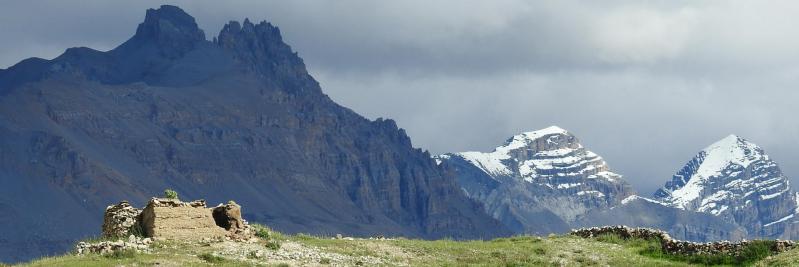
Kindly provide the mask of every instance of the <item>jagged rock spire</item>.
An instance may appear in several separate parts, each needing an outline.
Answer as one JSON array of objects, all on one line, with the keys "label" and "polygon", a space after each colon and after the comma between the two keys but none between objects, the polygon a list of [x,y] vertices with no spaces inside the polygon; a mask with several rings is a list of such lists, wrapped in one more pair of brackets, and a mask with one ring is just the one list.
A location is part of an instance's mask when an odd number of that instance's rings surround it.
[{"label": "jagged rock spire", "polygon": [[157,9],[147,9],[144,22],[140,23],[137,28],[136,33],[133,37],[115,49],[121,52],[128,52],[133,49],[139,48],[146,45],[153,45],[159,49],[163,56],[173,58],[181,56],[186,52],[194,48],[198,42],[205,41],[205,34],[198,26],[194,18],[178,7],[169,5],[163,5]]},{"label": "jagged rock spire", "polygon": [[263,21],[257,24],[250,23],[249,19],[245,19],[241,25],[238,21],[231,21],[223,27],[216,40],[217,45],[230,50],[234,52],[238,60],[249,64],[257,70],[270,73],[297,74],[306,74],[305,66],[302,60],[283,40],[279,28],[274,26],[270,22]]}]

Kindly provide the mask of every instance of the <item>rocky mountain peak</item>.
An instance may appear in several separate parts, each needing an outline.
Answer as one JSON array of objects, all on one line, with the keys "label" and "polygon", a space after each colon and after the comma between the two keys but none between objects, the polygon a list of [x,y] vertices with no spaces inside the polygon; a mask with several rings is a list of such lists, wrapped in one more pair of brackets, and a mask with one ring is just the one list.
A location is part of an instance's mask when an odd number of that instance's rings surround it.
[{"label": "rocky mountain peak", "polygon": [[714,143],[701,151],[673,176],[672,180],[654,194],[656,199],[676,208],[707,213],[728,218],[748,228],[751,234],[762,236],[771,235],[763,229],[785,221],[788,216],[793,216],[796,208],[796,200],[788,179],[784,176],[779,167],[759,146],[735,135],[730,135]]},{"label": "rocky mountain peak", "polygon": [[232,52],[237,60],[257,72],[265,76],[272,76],[281,77],[285,80],[295,80],[309,82],[302,84],[283,84],[282,87],[303,91],[313,87],[317,87],[308,74],[303,61],[293,49],[283,41],[279,28],[266,21],[254,24],[246,18],[243,23],[232,21],[225,25],[214,42],[219,46]]},{"label": "rocky mountain peak", "polygon": [[551,126],[540,130],[524,132],[507,139],[503,145],[495,149],[495,153],[499,153],[508,154],[515,158],[522,157],[528,157],[526,151],[531,151],[550,150],[568,148],[579,148],[579,140],[566,130],[556,126]]},{"label": "rocky mountain peak", "polygon": [[147,36],[162,37],[178,35],[183,35],[195,40],[204,40],[204,35],[203,31],[199,29],[194,17],[188,14],[178,7],[169,5],[163,5],[157,9],[147,9],[145,16],[145,20],[138,26],[136,35]]},{"label": "rocky mountain peak", "polygon": [[138,25],[135,35],[130,39],[115,50],[121,50],[126,51],[150,44],[155,44],[161,51],[162,55],[173,58],[181,56],[186,52],[194,48],[198,42],[205,41],[205,34],[198,26],[194,18],[176,6],[166,5],[162,5],[159,9],[147,9],[144,21]]},{"label": "rocky mountain peak", "polygon": [[440,163],[455,167],[459,184],[469,196],[482,202],[488,212],[514,230],[529,233],[545,233],[549,231],[561,231],[580,216],[591,210],[613,207],[632,194],[632,189],[619,174],[614,173],[600,156],[586,149],[573,134],[557,126],[552,126],[540,130],[521,133],[510,138],[502,145],[490,152],[466,152],[446,154],[436,157]]},{"label": "rocky mountain peak", "polygon": [[524,132],[508,139],[503,145],[496,148],[491,153],[475,152],[463,152],[457,154],[493,175],[517,175],[524,180],[530,182],[536,181],[541,182],[551,179],[576,176],[587,178],[594,178],[601,177],[612,180],[622,177],[610,172],[603,159],[596,154],[584,148],[577,137],[564,129],[556,126],[552,126],[540,130]]},{"label": "rocky mountain peak", "polygon": [[763,149],[739,136],[735,135],[729,135],[706,148],[702,151],[705,158],[705,168],[710,171],[714,171],[718,169],[726,167],[729,164],[734,164],[746,167],[753,162],[764,157],[766,160],[768,156],[764,154]]}]

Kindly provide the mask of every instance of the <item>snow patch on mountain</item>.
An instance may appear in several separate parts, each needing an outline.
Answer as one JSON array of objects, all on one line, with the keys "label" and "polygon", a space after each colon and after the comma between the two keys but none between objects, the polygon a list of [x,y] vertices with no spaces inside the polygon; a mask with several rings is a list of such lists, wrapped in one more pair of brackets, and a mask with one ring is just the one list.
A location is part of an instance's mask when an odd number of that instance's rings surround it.
[{"label": "snow patch on mountain", "polygon": [[644,197],[637,195],[631,195],[624,199],[620,202],[622,205],[625,205],[636,200],[641,200],[665,206],[670,206],[666,203],[662,202],[652,199]]},{"label": "snow patch on mountain", "polygon": [[459,153],[459,155],[474,165],[492,176],[501,175],[509,175],[513,173],[503,162],[503,160],[507,160],[511,158],[508,154],[502,153],[496,151],[491,153],[487,153],[475,152],[465,152]]},{"label": "snow patch on mountain", "polygon": [[763,226],[766,227],[779,223],[784,222],[790,219],[794,218],[795,214],[790,214],[776,221],[764,224]]}]

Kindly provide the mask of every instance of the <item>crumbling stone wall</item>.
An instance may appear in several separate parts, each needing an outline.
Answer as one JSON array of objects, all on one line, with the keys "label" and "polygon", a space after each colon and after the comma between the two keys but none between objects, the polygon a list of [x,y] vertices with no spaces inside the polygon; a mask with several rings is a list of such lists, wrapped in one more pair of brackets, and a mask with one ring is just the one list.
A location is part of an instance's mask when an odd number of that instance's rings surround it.
[{"label": "crumbling stone wall", "polygon": [[[658,230],[646,228],[635,228],[624,226],[606,226],[602,227],[583,228],[572,230],[570,234],[586,238],[591,238],[607,234],[613,234],[625,239],[631,238],[652,239],[656,238],[661,240],[661,246],[664,252],[672,254],[689,255],[717,255],[722,254],[738,256],[751,241],[743,241],[734,243],[727,241],[723,241],[703,243],[675,240],[670,237],[666,232]],[[798,246],[795,242],[783,240],[775,240],[771,247],[771,251],[775,253],[783,252]]]},{"label": "crumbling stone wall", "polygon": [[120,237],[126,237],[130,235],[131,231],[135,231],[139,229],[139,217],[141,213],[141,210],[131,206],[127,201],[123,201],[115,205],[111,205],[106,208],[104,215],[104,219],[102,227],[102,236],[107,238]]},{"label": "crumbling stone wall", "polygon": [[156,238],[179,240],[219,239],[224,238],[226,234],[225,230],[216,224],[210,209],[206,208],[206,204],[204,200],[198,200],[190,202],[182,202],[176,199],[152,198],[142,212],[141,219],[141,224],[146,236]]},{"label": "crumbling stone wall", "polygon": [[177,199],[159,198],[152,198],[144,209],[138,209],[131,206],[126,200],[114,205],[108,206],[105,212],[102,233],[103,237],[126,237],[131,235],[178,240],[193,240],[226,238],[230,240],[245,241],[253,238],[254,234],[246,221],[241,217],[241,206],[232,201],[226,204],[207,209],[205,200],[197,200],[189,202],[183,202]]},{"label": "crumbling stone wall", "polygon": [[213,217],[217,225],[227,230],[227,236],[229,239],[242,241],[250,239],[254,237],[254,233],[250,228],[247,222],[241,217],[241,206],[232,201],[230,201],[224,205],[220,204],[212,210]]}]

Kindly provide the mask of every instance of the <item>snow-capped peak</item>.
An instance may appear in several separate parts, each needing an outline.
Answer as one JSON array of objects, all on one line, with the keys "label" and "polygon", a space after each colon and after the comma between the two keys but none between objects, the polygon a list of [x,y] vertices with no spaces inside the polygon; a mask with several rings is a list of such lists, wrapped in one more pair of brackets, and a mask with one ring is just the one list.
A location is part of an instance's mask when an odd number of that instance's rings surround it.
[{"label": "snow-capped peak", "polygon": [[[450,158],[445,159],[462,168],[455,168],[460,173],[459,182],[473,196],[487,202],[487,210],[499,209],[509,206],[523,214],[541,213],[540,208],[548,210],[566,222],[573,222],[581,215],[592,209],[599,208],[608,208],[616,205],[623,199],[632,194],[632,190],[619,174],[612,172],[602,157],[588,150],[580,144],[579,139],[566,130],[556,126],[552,126],[540,130],[523,132],[513,136],[491,152],[466,152],[450,154]],[[494,195],[490,192],[496,192],[503,195]]]},{"label": "snow-capped peak", "polygon": [[550,137],[558,135],[563,136],[571,136],[567,131],[557,126],[551,126],[540,130],[524,132],[508,139],[503,145],[496,148],[492,152],[486,153],[482,152],[472,151],[456,153],[474,165],[492,176],[505,175],[512,175],[513,172],[504,161],[510,160],[513,156],[513,152],[530,146],[538,140],[544,137]]},{"label": "snow-capped peak", "polygon": [[495,178],[502,176],[517,177],[527,182],[543,183],[549,187],[563,189],[578,186],[580,182],[565,182],[576,177],[583,177],[589,179],[599,178],[617,182],[621,176],[612,172],[601,157],[594,153],[585,149],[580,143],[578,139],[566,130],[557,126],[551,126],[540,130],[524,132],[510,138],[502,145],[487,153],[471,151],[456,154]]},{"label": "snow-capped peak", "polygon": [[[674,176],[666,185],[655,193],[655,198],[677,208],[733,217],[737,219],[754,220],[760,221],[765,226],[770,226],[769,222],[783,222],[779,219],[786,218],[796,207],[796,200],[788,180],[782,173],[777,164],[766,155],[763,149],[741,137],[734,135],[729,135],[701,151],[679,171]],[[752,211],[764,206],[776,206],[782,207],[768,210]],[[748,218],[754,215],[758,218]]]},{"label": "snow-capped peak", "polygon": [[699,173],[704,175],[705,178],[716,174],[730,164],[736,164],[747,168],[752,162],[764,157],[762,149],[756,145],[736,135],[730,135],[714,143],[703,150],[704,154],[704,159],[701,167]]},{"label": "snow-capped peak", "polygon": [[[744,169],[754,162],[762,159],[769,160],[760,147],[736,135],[730,135],[705,148],[684,168],[674,177],[682,180],[672,180],[672,188],[663,188],[660,197],[667,196],[674,205],[681,208],[686,208],[690,203],[698,198],[702,195],[708,180],[718,177],[725,177],[735,173],[731,173],[731,169]],[[664,192],[672,191],[668,193]]]},{"label": "snow-capped peak", "polygon": [[568,131],[557,126],[551,126],[540,130],[525,132],[514,136],[508,139],[503,146],[498,147],[494,150],[497,151],[506,152],[512,150],[522,148],[528,146],[532,142],[543,137],[553,135],[571,135]]}]

